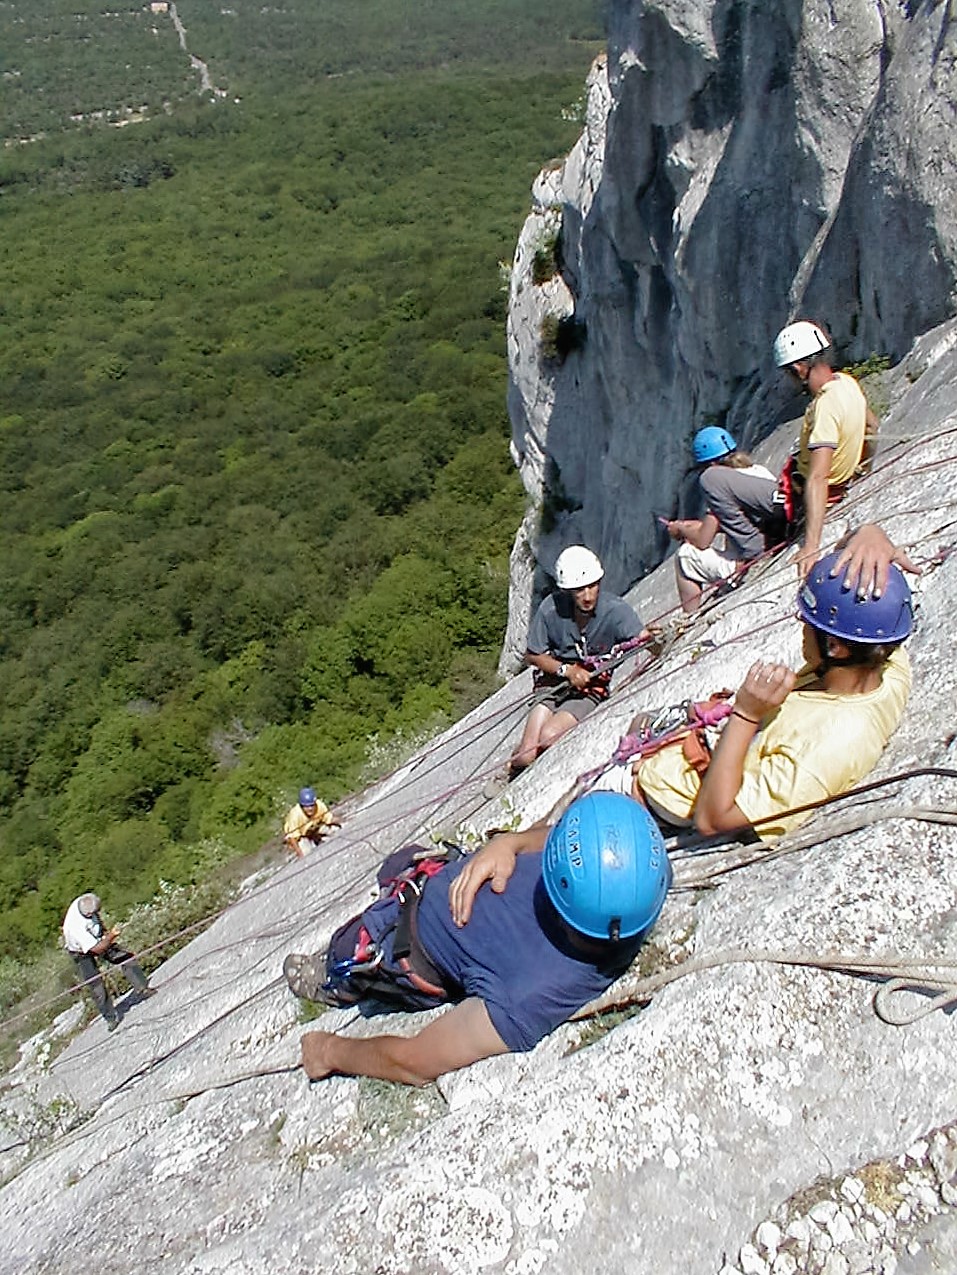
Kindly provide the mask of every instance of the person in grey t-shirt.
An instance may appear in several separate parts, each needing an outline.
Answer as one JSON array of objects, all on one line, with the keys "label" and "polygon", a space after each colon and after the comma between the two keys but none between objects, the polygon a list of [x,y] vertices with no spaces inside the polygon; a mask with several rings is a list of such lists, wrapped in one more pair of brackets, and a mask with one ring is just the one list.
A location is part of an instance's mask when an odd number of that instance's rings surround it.
[{"label": "person in grey t-shirt", "polygon": [[509,778],[513,777],[585,716],[608,695],[611,673],[595,673],[580,662],[587,657],[608,654],[614,645],[648,634],[632,607],[619,596],[600,590],[604,571],[598,556],[582,545],[573,545],[563,550],[556,562],[557,591],[542,602],[531,624],[526,645],[525,662],[535,669],[535,687],[544,693],[530,712],[520,741],[509,762]]},{"label": "person in grey t-shirt", "polygon": [[770,543],[783,539],[783,521],[779,506],[775,503],[776,479],[765,467],[754,464],[748,454],[739,450],[733,436],[723,428],[711,426],[698,430],[693,441],[694,461],[700,468],[699,482],[706,504],[705,514],[699,519],[673,520],[666,524],[672,538],[682,542],[675,557],[676,579],[682,609],[689,613],[698,610],[704,585],[728,579],[741,563],[758,557]]}]

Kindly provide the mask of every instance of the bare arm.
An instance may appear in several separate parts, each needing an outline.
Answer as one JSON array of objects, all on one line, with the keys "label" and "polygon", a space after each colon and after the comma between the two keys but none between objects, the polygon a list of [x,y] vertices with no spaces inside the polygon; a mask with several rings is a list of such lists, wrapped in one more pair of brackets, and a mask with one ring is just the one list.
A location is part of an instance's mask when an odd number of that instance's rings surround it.
[{"label": "bare arm", "polygon": [[818,447],[811,451],[809,472],[806,480],[804,493],[805,525],[804,543],[795,558],[800,578],[805,578],[820,555],[821,540],[827,505],[828,482],[834,451],[829,447]]},{"label": "bare arm", "polygon": [[673,539],[686,541],[699,549],[706,549],[711,545],[719,529],[718,519],[712,514],[708,512],[703,519],[673,520],[667,524],[668,530]]},{"label": "bare arm", "polygon": [[795,674],[785,665],[756,662],[751,668],[736,695],[734,712],[727,721],[703,779],[694,810],[695,829],[704,835],[733,830],[748,825],[748,821],[735,802],[743,780],[746,754],[764,716],[783,703],[796,681]]},{"label": "bare arm", "polygon": [[89,955],[98,955],[102,954],[108,950],[119,936],[121,931],[119,927],[114,926],[107,930],[93,947],[89,949]]},{"label": "bare arm", "polygon": [[844,587],[856,589],[858,596],[865,597],[870,593],[875,597],[880,597],[887,584],[889,567],[892,562],[913,574],[920,574],[919,570],[903,550],[897,548],[877,524],[865,524],[845,538],[838,547],[842,550],[831,573],[833,577],[844,571]]},{"label": "bare arm", "polygon": [[501,834],[493,838],[480,850],[469,858],[449,889],[449,904],[454,923],[462,928],[470,918],[475,897],[487,880],[495,893],[503,893],[513,872],[517,855],[543,850],[550,826],[543,819],[522,832]]},{"label": "bare arm", "polygon": [[360,1075],[412,1085],[425,1085],[439,1076],[491,1056],[508,1052],[507,1047],[493,1026],[484,1002],[473,996],[442,1015],[413,1037],[384,1036],[354,1038],[319,1032],[307,1032],[301,1041],[303,1067],[310,1079],[317,1080],[335,1074]]}]

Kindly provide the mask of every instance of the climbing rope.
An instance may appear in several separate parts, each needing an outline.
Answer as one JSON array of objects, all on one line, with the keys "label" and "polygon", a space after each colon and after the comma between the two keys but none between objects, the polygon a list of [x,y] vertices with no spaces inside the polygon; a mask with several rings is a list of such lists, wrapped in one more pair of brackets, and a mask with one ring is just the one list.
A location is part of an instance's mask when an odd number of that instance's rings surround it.
[{"label": "climbing rope", "polygon": [[[846,974],[857,977],[882,978],[890,980],[876,992],[872,1002],[876,1014],[882,1021],[895,1026],[908,1025],[933,1012],[957,1002],[957,962],[949,960],[908,959],[890,955],[882,957],[828,953],[822,954],[761,949],[732,949],[724,952],[692,958],[670,968],[649,976],[623,991],[611,991],[576,1013],[569,1021],[580,1022],[647,1003],[657,992],[687,976],[737,964],[772,964]],[[903,990],[923,991],[932,990],[940,993],[918,1011],[906,1014],[894,1013],[887,1002]]]},{"label": "climbing rope", "polygon": [[[869,791],[874,788],[895,782],[919,774],[952,774],[956,773],[939,768],[923,768],[890,777],[886,780],[863,786],[834,798],[830,798],[785,812],[785,814],[801,813],[828,804],[832,801],[840,800]],[[526,705],[522,699],[515,703],[479,718],[467,727],[465,733],[476,732],[479,740],[497,724],[503,724],[512,716],[524,711]],[[892,448],[882,464],[873,466],[869,477],[882,471],[893,465],[898,465],[917,448],[925,445],[940,437],[957,432],[957,427],[918,438],[909,446]],[[161,950],[174,940],[188,935],[204,928],[220,917],[236,904],[231,904],[225,908],[165,938],[148,948],[140,950],[140,956]],[[949,811],[924,809],[919,811],[914,807],[900,808],[895,814],[888,813],[877,817],[912,817],[928,818],[935,817],[941,820],[952,821]],[[35,1013],[38,1009],[54,1003],[63,997],[79,990],[85,984],[79,983],[38,1006],[6,1019],[0,1025],[6,1027]],[[712,876],[717,877],[728,871],[737,870],[758,858],[766,859],[774,854],[788,852],[803,847],[792,843],[786,850],[765,850],[754,858],[741,863],[717,870]],[[907,470],[907,474],[924,472],[953,463],[957,456],[946,455]],[[786,622],[789,617],[785,616],[754,628],[747,633],[738,634],[728,642],[742,642],[755,634],[771,627],[777,623]],[[466,787],[471,780],[467,780],[446,790],[432,801],[436,806],[449,799]],[[927,565],[935,565],[944,560],[954,548],[954,544],[943,547],[926,559]],[[435,744],[424,752],[409,768],[411,773],[442,748],[443,744]],[[401,818],[424,808],[413,805],[399,815],[388,820],[370,834],[389,828]],[[241,902],[245,903],[264,890],[275,888],[280,884],[285,885],[289,878],[289,874],[285,874],[281,882],[277,880],[269,883],[244,898]],[[844,511],[854,506],[867,495],[867,491],[859,490],[842,503],[841,507]],[[338,855],[359,843],[354,839],[348,840],[337,838],[337,843],[333,850],[333,854]],[[749,570],[763,561],[772,557],[779,551],[780,546],[776,546],[758,558],[746,564],[745,570]],[[619,690],[639,676],[643,676],[655,661],[653,660],[643,668],[636,670],[618,686]],[[363,878],[357,877],[355,881],[350,883],[337,893],[336,902],[341,901]],[[404,763],[378,781],[383,789],[388,788],[387,781],[409,765]],[[321,861],[314,857],[302,864],[301,871],[313,870]],[[947,508],[954,505],[954,501],[943,501],[931,506],[927,506],[927,510]],[[381,796],[375,794],[363,809],[368,809],[386,796],[384,791]],[[861,827],[866,826],[861,817],[852,815],[853,827]],[[915,543],[919,544],[939,533],[939,529],[918,539]],[[776,596],[780,593],[780,584],[777,584],[767,592]],[[760,596],[756,597],[750,592],[746,602],[761,601]],[[672,613],[669,611],[658,617],[659,621]],[[831,837],[835,832],[833,826],[826,835]],[[392,788],[388,793],[390,797],[395,795],[396,789]],[[686,845],[679,848],[692,852],[691,847]],[[460,743],[458,751],[462,751],[466,745]],[[669,669],[668,677],[677,670]],[[904,474],[891,476],[896,480]],[[221,946],[227,948],[235,944],[226,944]],[[694,619],[701,617],[700,611]],[[245,937],[242,942],[249,941]],[[649,687],[654,682],[648,682]],[[818,835],[817,840],[823,839]]]}]

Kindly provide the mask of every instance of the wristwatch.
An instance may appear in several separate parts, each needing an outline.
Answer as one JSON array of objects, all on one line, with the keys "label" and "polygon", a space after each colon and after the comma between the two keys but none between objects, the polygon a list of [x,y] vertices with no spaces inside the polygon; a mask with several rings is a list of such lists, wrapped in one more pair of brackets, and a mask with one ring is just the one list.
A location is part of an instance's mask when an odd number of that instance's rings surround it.
[{"label": "wristwatch", "polygon": [[566,678],[569,667],[567,663],[561,662],[556,673],[559,678]]}]

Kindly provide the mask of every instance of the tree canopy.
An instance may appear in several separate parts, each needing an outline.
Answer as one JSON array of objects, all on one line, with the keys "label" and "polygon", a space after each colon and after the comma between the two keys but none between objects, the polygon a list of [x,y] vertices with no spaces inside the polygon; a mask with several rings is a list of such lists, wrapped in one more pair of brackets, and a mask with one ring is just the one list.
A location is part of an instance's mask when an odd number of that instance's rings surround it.
[{"label": "tree canopy", "polygon": [[594,6],[533,0],[313,0],[286,12],[234,0],[230,7],[178,5],[193,50],[228,96],[201,94],[167,17],[136,9],[111,17],[87,0],[19,0],[0,9],[7,63],[0,93],[8,144],[0,154],[0,255],[4,276],[0,362],[0,898],[8,918],[0,953],[48,940],[72,895],[94,886],[118,907],[151,894],[160,879],[188,880],[211,837],[226,855],[248,849],[271,831],[295,788],[309,781],[330,801],[358,783],[369,739],[451,718],[489,687],[505,615],[508,549],[524,500],[508,456],[501,258],[509,256],[536,168],[575,137],[561,110],[576,98],[599,32]]}]

